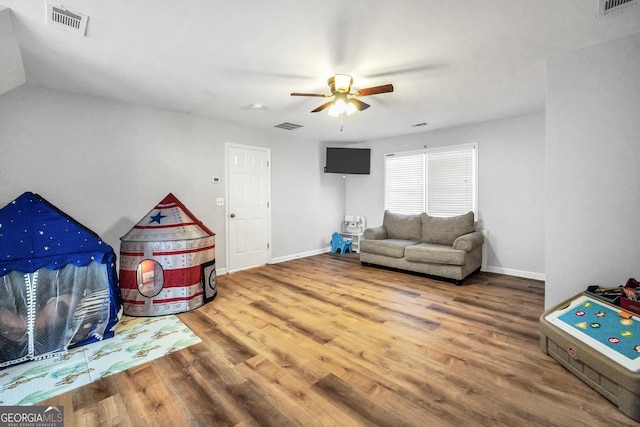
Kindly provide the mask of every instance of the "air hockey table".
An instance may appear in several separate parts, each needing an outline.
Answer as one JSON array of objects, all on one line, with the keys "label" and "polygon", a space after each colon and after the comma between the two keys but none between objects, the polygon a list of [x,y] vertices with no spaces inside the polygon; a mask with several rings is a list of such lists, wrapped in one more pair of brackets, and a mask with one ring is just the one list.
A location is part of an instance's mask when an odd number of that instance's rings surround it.
[{"label": "air hockey table", "polygon": [[634,420],[640,422],[640,317],[585,293],[582,293],[548,310],[541,315],[539,324],[541,349],[564,367],[616,405],[619,410]]}]

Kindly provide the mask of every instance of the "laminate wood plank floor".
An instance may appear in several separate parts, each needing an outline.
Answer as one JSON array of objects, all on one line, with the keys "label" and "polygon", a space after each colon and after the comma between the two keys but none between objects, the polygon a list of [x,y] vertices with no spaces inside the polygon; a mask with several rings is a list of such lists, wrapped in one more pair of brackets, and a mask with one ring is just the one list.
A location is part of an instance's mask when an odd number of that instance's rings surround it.
[{"label": "laminate wood plank floor", "polygon": [[322,254],[218,277],[218,298],[199,309],[178,315],[204,342],[51,399],[41,404],[64,405],[66,426],[365,426],[640,426],[540,350],[538,324],[544,302],[544,282],[497,274],[475,273],[461,286],[416,275],[361,265],[357,254]]}]

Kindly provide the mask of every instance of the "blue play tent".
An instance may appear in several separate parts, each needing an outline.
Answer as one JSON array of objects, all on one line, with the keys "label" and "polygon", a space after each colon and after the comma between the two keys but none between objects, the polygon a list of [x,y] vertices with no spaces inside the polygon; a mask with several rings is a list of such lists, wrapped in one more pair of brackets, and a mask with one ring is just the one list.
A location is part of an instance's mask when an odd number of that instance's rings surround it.
[{"label": "blue play tent", "polygon": [[29,360],[45,358],[78,346],[112,337],[121,312],[121,300],[117,283],[116,256],[114,250],[94,233],[36,194],[26,192],[0,210],[0,368]]}]

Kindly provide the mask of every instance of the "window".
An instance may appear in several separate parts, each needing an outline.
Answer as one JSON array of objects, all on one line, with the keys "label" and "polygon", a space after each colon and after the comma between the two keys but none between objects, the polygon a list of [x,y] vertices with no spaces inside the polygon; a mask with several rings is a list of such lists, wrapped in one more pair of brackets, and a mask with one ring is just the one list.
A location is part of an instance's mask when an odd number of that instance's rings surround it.
[{"label": "window", "polygon": [[164,272],[162,267],[156,260],[146,259],[139,263],[136,270],[137,286],[140,293],[144,296],[150,298],[154,297],[160,293],[164,286]]},{"label": "window", "polygon": [[409,153],[391,154],[386,156],[386,176],[385,209],[399,213],[412,214],[425,212],[425,156],[423,152],[417,153]]},{"label": "window", "polygon": [[426,212],[431,216],[444,217],[459,215],[472,211],[477,215],[477,143],[411,152],[388,154],[385,159],[385,209],[398,213],[411,214]]}]

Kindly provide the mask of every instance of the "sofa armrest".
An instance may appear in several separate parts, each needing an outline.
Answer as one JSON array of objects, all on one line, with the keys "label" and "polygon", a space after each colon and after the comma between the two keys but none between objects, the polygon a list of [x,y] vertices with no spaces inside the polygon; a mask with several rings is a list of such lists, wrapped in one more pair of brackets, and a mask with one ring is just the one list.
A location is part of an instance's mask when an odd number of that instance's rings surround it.
[{"label": "sofa armrest", "polygon": [[364,238],[370,240],[383,240],[388,238],[388,234],[386,228],[383,226],[379,226],[377,227],[369,228],[365,229],[364,234]]},{"label": "sofa armrest", "polygon": [[458,250],[462,250],[466,252],[470,252],[474,249],[481,246],[484,242],[484,238],[481,232],[477,231],[473,231],[475,232],[468,233],[458,237],[453,244],[453,248]]}]

